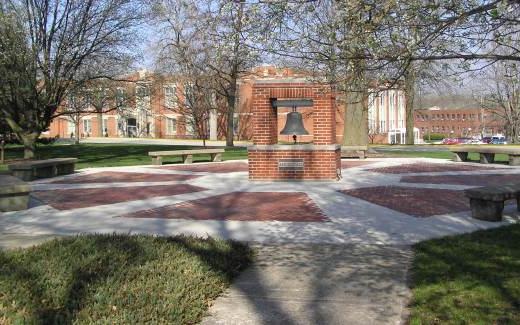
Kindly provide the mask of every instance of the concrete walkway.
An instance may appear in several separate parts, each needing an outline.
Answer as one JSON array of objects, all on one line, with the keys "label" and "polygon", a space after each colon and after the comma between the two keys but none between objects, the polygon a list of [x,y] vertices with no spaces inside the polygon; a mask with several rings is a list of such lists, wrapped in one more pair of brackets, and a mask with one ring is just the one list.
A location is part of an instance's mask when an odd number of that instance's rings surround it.
[{"label": "concrete walkway", "polygon": [[201,323],[205,325],[216,324],[341,324],[397,324],[401,323],[410,294],[406,282],[408,266],[412,255],[409,247],[362,245],[340,245],[288,244],[288,245],[257,246],[258,255],[255,264],[239,276],[230,289],[210,308],[209,315]]}]

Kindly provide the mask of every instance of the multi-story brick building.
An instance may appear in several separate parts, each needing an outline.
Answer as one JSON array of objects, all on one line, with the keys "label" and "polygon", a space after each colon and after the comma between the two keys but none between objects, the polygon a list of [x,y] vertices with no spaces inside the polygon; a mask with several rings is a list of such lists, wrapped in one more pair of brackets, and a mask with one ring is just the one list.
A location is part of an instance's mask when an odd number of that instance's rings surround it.
[{"label": "multi-story brick building", "polygon": [[[70,137],[78,132],[81,137],[139,137],[162,138],[187,138],[196,137],[186,115],[179,109],[180,101],[184,100],[184,90],[181,82],[175,80],[171,77],[141,71],[128,78],[133,81],[118,88],[124,98],[131,98],[122,105],[101,115],[95,112],[83,114],[79,123],[79,132],[71,118],[65,115],[55,119],[50,127],[49,136]],[[405,95],[403,89],[383,89],[372,93],[368,100],[368,117],[369,143],[404,143],[404,137],[406,121],[405,106]],[[254,69],[248,74],[240,79],[237,100],[237,110],[234,121],[235,138],[242,140],[252,139],[252,84],[259,82],[310,82],[305,74],[291,69],[282,69],[271,66],[262,66]],[[214,109],[209,115],[207,136],[213,140],[225,138],[226,124],[224,110]],[[336,104],[336,119],[337,141],[341,142],[343,134],[343,113],[346,105],[339,98]],[[312,140],[312,108],[298,110],[303,114],[304,125],[310,135],[301,137],[300,141],[304,142]],[[284,126],[289,108],[278,109],[278,126],[280,132]],[[280,136],[281,141],[292,141],[290,136]],[[419,136],[418,129],[416,134],[417,140]]]},{"label": "multi-story brick building", "polygon": [[477,108],[445,109],[437,107],[432,107],[428,109],[419,109],[415,110],[415,119],[414,124],[420,131],[421,136],[428,137],[428,134],[436,133],[445,135],[447,137],[463,137],[486,136],[491,136],[495,134],[505,134],[504,122],[498,116],[492,112]]}]

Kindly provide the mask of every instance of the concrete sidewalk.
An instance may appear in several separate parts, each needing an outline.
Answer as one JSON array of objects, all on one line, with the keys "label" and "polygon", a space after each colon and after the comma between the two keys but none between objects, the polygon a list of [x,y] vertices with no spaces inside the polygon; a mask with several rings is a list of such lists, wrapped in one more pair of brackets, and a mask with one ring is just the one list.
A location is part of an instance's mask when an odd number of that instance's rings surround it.
[{"label": "concrete sidewalk", "polygon": [[407,272],[412,256],[410,246],[343,245],[287,244],[285,245],[257,246],[258,255],[255,264],[239,276],[230,289],[214,303],[202,324],[395,324],[400,324],[406,315],[406,308],[410,295],[407,285]]}]

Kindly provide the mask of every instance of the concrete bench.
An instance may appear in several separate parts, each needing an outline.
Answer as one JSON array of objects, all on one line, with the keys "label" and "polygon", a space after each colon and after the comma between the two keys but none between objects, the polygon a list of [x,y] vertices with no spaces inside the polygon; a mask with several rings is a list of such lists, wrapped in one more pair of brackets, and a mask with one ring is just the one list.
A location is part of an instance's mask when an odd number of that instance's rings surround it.
[{"label": "concrete bench", "polygon": [[0,212],[15,211],[20,210],[24,210],[28,208],[29,200],[29,196],[31,189],[30,185],[15,177],[10,175],[0,175]]},{"label": "concrete bench", "polygon": [[193,155],[202,154],[209,154],[211,157],[211,161],[216,162],[223,160],[221,154],[226,151],[223,149],[194,149],[190,150],[185,150],[163,151],[149,152],[148,155],[152,157],[152,165],[162,165],[162,157],[169,156],[182,156],[183,163],[188,164],[193,162]]},{"label": "concrete bench", "polygon": [[492,186],[484,187],[465,190],[465,194],[470,200],[472,216],[474,218],[487,221],[502,221],[502,214],[504,207],[504,202],[510,199],[517,199],[517,208],[520,212],[520,184],[508,184],[510,185]]},{"label": "concrete bench", "polygon": [[501,148],[475,145],[476,146],[466,146],[454,147],[449,150],[454,153],[454,161],[460,162],[468,160],[468,153],[479,153],[480,157],[480,163],[486,164],[494,162],[495,154],[505,154],[509,156],[509,165],[517,166],[520,165],[520,148],[516,148],[506,147]]},{"label": "concrete bench", "polygon": [[357,157],[360,159],[365,159],[367,155],[368,147],[369,146],[341,146],[341,157],[344,158],[350,158]]},{"label": "concrete bench", "polygon": [[12,175],[26,181],[31,181],[38,178],[45,178],[74,173],[75,167],[75,163],[77,162],[77,158],[54,158],[54,159],[26,161],[8,165],[8,168]]}]

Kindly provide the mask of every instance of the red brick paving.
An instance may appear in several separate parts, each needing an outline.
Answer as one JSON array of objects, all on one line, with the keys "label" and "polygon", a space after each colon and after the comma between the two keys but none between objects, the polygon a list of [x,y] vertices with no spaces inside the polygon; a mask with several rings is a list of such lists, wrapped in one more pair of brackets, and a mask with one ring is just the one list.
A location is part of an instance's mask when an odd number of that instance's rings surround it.
[{"label": "red brick paving", "polygon": [[345,194],[382,206],[416,217],[426,217],[436,215],[460,212],[470,210],[469,201],[464,195],[463,191],[439,189],[408,188],[393,186],[383,186],[339,191]]},{"label": "red brick paving", "polygon": [[422,163],[415,163],[413,164],[407,164],[396,166],[385,167],[370,169],[370,171],[381,173],[397,174],[414,173],[439,172],[471,171],[486,170],[497,169],[493,167],[479,166],[474,166],[470,165],[458,164]]},{"label": "red brick paving", "polygon": [[343,161],[342,159],[341,164],[341,168],[343,169],[357,167],[373,164],[377,162],[378,161],[371,161],[355,160]]},{"label": "red brick paving", "polygon": [[155,197],[168,196],[207,190],[203,188],[186,184],[179,184],[177,185],[151,186],[131,187],[107,188],[83,189],[52,190],[46,191],[38,191],[31,193],[34,197],[55,208],[61,210],[65,210],[95,206],[150,198]]},{"label": "red brick paving", "polygon": [[489,174],[487,175],[451,175],[429,176],[405,176],[401,178],[401,182],[416,183],[443,184],[463,185],[474,186],[491,186],[500,185],[508,183],[520,183],[520,175],[516,175],[508,174],[510,175],[498,174]]},{"label": "red brick paving", "polygon": [[229,220],[252,221],[286,221],[309,222],[322,222],[328,220],[322,212],[314,202],[304,193],[295,192],[291,193],[267,192],[234,192],[226,194],[177,204],[154,209],[140,211],[122,216],[122,217],[145,218],[183,219],[202,220]]},{"label": "red brick paving", "polygon": [[89,174],[52,182],[53,183],[73,184],[80,183],[103,183],[126,182],[156,182],[179,181],[184,181],[200,177],[196,175],[162,174],[141,173],[119,172],[101,172],[97,173]]},{"label": "red brick paving", "polygon": [[224,173],[239,172],[248,172],[248,166],[247,162],[233,162],[231,163],[199,164],[179,165],[175,165],[156,167],[152,167],[155,168],[165,169],[172,170],[176,170],[196,172]]}]

